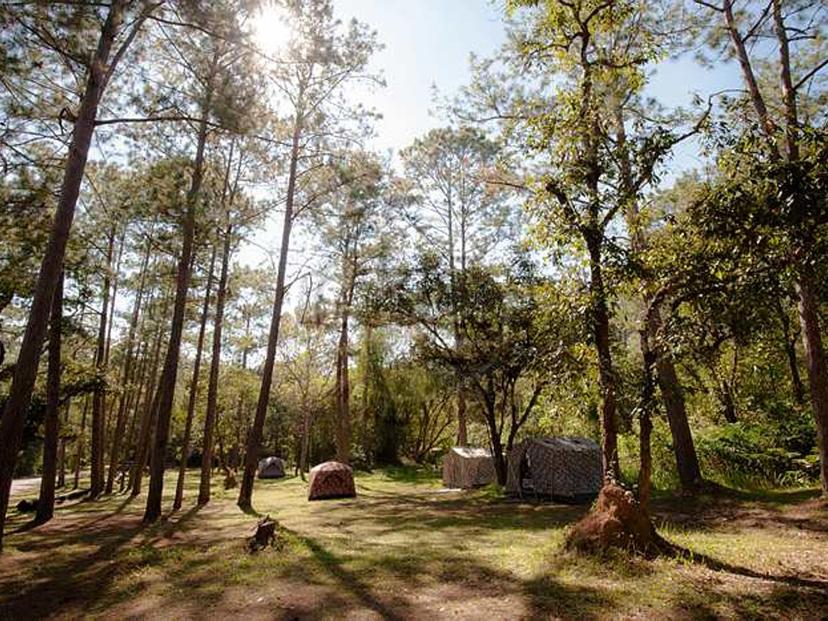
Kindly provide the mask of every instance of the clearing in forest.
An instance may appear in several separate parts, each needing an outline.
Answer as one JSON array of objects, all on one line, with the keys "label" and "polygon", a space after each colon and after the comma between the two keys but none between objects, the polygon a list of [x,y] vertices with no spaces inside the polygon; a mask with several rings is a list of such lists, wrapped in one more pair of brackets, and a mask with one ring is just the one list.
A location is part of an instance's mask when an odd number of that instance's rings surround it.
[{"label": "clearing in forest", "polygon": [[828,517],[811,490],[751,494],[734,492],[698,499],[666,497],[655,500],[655,516],[665,537],[699,555],[694,561],[611,558],[605,561],[581,558],[561,551],[566,528],[586,511],[586,507],[511,502],[490,491],[444,492],[435,476],[404,468],[357,474],[358,498],[308,503],[305,484],[299,478],[258,482],[254,501],[258,511],[280,520],[279,546],[250,555],[244,543],[258,517],[237,510],[234,494],[215,489],[215,501],[202,509],[192,507],[198,484],[196,472],[189,474],[183,510],[151,527],[141,526],[143,499],[120,496],[92,503],[81,502],[59,507],[54,521],[27,531],[26,516],[12,514],[6,553],[0,560],[0,619],[47,617],[154,618],[472,618],[675,618],[720,617],[810,619],[828,616]]}]

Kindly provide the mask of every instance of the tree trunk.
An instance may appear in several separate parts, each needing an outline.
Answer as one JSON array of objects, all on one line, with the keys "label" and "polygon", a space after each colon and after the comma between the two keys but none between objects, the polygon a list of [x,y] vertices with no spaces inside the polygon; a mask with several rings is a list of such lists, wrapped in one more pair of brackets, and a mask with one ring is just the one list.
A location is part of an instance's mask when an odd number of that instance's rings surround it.
[{"label": "tree trunk", "polygon": [[[815,419],[820,459],[820,475],[823,496],[828,497],[828,369],[823,348],[815,280],[809,265],[801,259],[798,268],[796,286],[801,329],[805,352],[812,406]],[[780,0],[772,0],[775,31],[779,46],[780,74],[784,104],[787,159],[790,163],[799,161],[799,126],[796,93],[792,77],[789,48],[788,31],[784,22]],[[812,244],[809,238],[811,231],[805,231],[798,239],[801,257]],[[793,196],[794,201],[801,203],[801,197]]]},{"label": "tree trunk", "polygon": [[797,292],[799,299],[799,312],[808,374],[812,405],[815,419],[820,460],[820,476],[823,496],[828,496],[828,371],[821,336],[818,311],[818,301],[812,279],[808,273],[800,272],[797,284]]},{"label": "tree trunk", "polygon": [[293,210],[302,123],[301,112],[297,112],[294,124],[284,218],[276,287],[266,354],[262,372],[262,378],[253,425],[249,433],[245,455],[244,470],[238,500],[239,507],[246,510],[252,508],[252,492],[259,454],[262,434],[270,396],[283,302],[285,291],[285,283],[290,237],[293,221]]},{"label": "tree trunk", "polygon": [[308,469],[309,439],[310,441],[310,415],[309,408],[307,407],[303,411],[302,434],[299,459],[299,467],[300,475],[303,481],[305,480],[305,474]]},{"label": "tree trunk", "polygon": [[505,486],[507,481],[507,468],[502,445],[500,432],[498,430],[496,422],[496,412],[490,411],[487,418],[492,446],[492,454],[497,481],[500,486]]},{"label": "tree trunk", "polygon": [[351,438],[350,415],[350,392],[348,350],[349,340],[348,336],[349,322],[348,309],[343,305],[336,359],[337,376],[336,374],[337,412],[336,460],[348,464],[350,460],[350,444]]},{"label": "tree trunk", "polygon": [[457,389],[457,416],[458,422],[457,445],[461,447],[468,446],[467,420],[467,405],[465,389],[462,383],[462,379],[458,380],[459,385]]},{"label": "tree trunk", "polygon": [[198,504],[203,505],[209,502],[211,494],[211,480],[213,457],[213,450],[217,412],[218,386],[222,341],[223,319],[228,276],[232,245],[232,227],[228,224],[225,230],[221,261],[221,270],[218,284],[212,346],[211,363],[208,384],[208,392],[203,436],[202,457]]},{"label": "tree trunk", "polygon": [[87,414],[90,403],[89,396],[84,401],[81,418],[81,426],[76,441],[76,448],[73,489],[78,489],[80,480],[80,472],[83,454],[85,431]]},{"label": "tree trunk", "polygon": [[[66,484],[66,448],[67,440],[64,433],[60,433],[58,456],[57,488],[63,488]],[[64,409],[64,414],[62,426],[64,430],[68,428],[70,405],[70,400],[67,399]]]},{"label": "tree trunk", "polygon": [[204,101],[201,110],[192,180],[186,201],[186,210],[182,224],[182,245],[177,268],[176,289],[171,329],[162,377],[159,383],[157,422],[150,466],[150,483],[144,517],[145,523],[151,523],[160,518],[168,437],[175,391],[181,341],[191,274],[197,201],[200,194],[203,180],[205,151],[208,129],[207,120],[212,108],[213,84],[219,62],[219,54],[217,48],[213,54],[208,76],[205,82]]},{"label": "tree trunk", "polygon": [[133,305],[128,331],[124,365],[122,375],[122,391],[120,395],[110,454],[110,461],[105,493],[110,495],[113,491],[114,481],[120,465],[120,455],[126,422],[126,417],[134,374],[135,360],[135,336],[142,304],[151,247],[148,242],[141,266],[139,285]]},{"label": "tree trunk", "polygon": [[700,468],[693,438],[689,425],[684,394],[673,361],[659,344],[660,335],[662,328],[662,319],[658,308],[652,308],[646,319],[649,345],[655,358],[656,380],[663,399],[669,424],[680,482],[683,490],[691,493],[697,490],[702,480]]},{"label": "tree trunk", "polygon": [[600,243],[595,239],[587,240],[590,254],[590,266],[591,278],[590,283],[592,326],[598,360],[601,397],[602,457],[604,475],[616,480],[620,479],[620,470],[617,443],[616,398],[615,374],[612,360],[609,327],[609,315],[601,261]]},{"label": "tree trunk", "polygon": [[794,398],[797,404],[802,405],[805,403],[805,389],[801,378],[797,356],[796,347],[797,336],[791,333],[791,322],[786,309],[777,298],[776,308],[782,329],[782,334],[785,353],[789,368],[791,379]]},{"label": "tree trunk", "polygon": [[53,297],[49,333],[47,383],[47,405],[46,409],[42,472],[39,498],[35,520],[36,523],[45,523],[53,517],[55,501],[55,486],[57,459],[60,407],[61,351],[61,334],[63,291],[63,277],[59,276]]},{"label": "tree trunk", "polygon": [[658,362],[658,356],[651,340],[653,336],[650,329],[651,322],[647,321],[640,331],[640,340],[642,353],[644,377],[639,415],[640,432],[639,437],[639,450],[640,464],[638,482],[638,500],[644,511],[648,513],[651,495],[652,483],[652,462],[651,441],[652,425],[651,414],[654,400],[655,384],[653,377],[653,371]]},{"label": "tree trunk", "polygon": [[105,85],[111,49],[122,22],[126,5],[125,0],[113,0],[102,28],[95,52],[89,65],[86,84],[72,132],[57,208],[35,286],[29,315],[0,425],[0,551],[14,471],[37,372],[54,291],[61,271],[96,120],[98,107]]},{"label": "tree trunk", "polygon": [[163,335],[166,330],[166,323],[162,320],[167,315],[169,296],[165,295],[160,314],[158,327],[156,332],[151,365],[149,371],[149,379],[143,400],[143,406],[138,435],[136,439],[134,454],[134,461],[130,480],[131,496],[138,496],[141,492],[144,466],[146,466],[150,443],[153,433],[154,423],[157,407],[156,396],[157,398],[158,369],[160,358]]},{"label": "tree trunk", "polygon": [[[104,411],[105,401],[105,387],[99,385],[93,394],[92,411],[91,468],[90,498],[97,498],[104,490],[104,453],[105,431]],[[103,282],[102,293],[102,299],[95,359],[96,369],[100,381],[104,381],[107,366],[106,353],[106,343],[112,264],[115,240],[114,226],[109,235],[106,265]]]},{"label": "tree trunk", "polygon": [[182,506],[185,475],[190,453],[190,440],[193,420],[198,391],[199,377],[204,339],[210,303],[210,297],[212,288],[216,255],[215,245],[211,254],[204,300],[202,310],[192,377],[190,388],[184,435],[182,444],[180,462],[173,507],[173,511],[177,511]]}]

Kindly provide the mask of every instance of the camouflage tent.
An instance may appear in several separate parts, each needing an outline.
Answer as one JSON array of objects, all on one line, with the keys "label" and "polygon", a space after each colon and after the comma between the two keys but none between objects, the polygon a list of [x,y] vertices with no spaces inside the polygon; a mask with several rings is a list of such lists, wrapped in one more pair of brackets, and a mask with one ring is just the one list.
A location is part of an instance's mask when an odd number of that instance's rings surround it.
[{"label": "camouflage tent", "polygon": [[328,461],[313,467],[310,471],[308,500],[352,497],[356,496],[353,472],[350,466],[336,461]]},{"label": "camouflage tent", "polygon": [[450,488],[470,488],[488,484],[496,479],[493,459],[489,451],[485,449],[479,448],[453,447],[445,456],[443,466],[443,484]]},{"label": "camouflage tent", "polygon": [[520,495],[531,494],[538,496],[581,498],[593,496],[599,492],[602,481],[602,464],[600,448],[594,441],[584,438],[549,437],[525,440],[514,447],[508,457],[508,470],[506,492]]},{"label": "camouflage tent", "polygon": [[277,457],[268,457],[261,460],[258,465],[257,473],[258,479],[266,479],[281,478],[285,476],[284,461]]}]

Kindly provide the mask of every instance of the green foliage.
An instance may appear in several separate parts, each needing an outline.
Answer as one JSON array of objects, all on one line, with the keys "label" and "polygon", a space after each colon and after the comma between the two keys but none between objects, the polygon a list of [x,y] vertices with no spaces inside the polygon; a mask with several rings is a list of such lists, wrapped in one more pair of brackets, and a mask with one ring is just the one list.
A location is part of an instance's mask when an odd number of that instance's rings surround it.
[{"label": "green foliage", "polygon": [[819,478],[815,460],[815,431],[812,417],[804,415],[790,417],[781,421],[742,422],[709,428],[697,435],[698,450],[702,463],[713,477],[726,484],[741,487],[770,486],[800,486],[812,484]]}]

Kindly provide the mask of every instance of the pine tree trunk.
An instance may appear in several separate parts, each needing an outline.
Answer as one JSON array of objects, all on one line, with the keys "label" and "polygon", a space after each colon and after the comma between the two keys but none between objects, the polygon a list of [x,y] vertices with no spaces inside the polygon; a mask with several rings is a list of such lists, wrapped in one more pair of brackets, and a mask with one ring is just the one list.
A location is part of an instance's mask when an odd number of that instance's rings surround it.
[{"label": "pine tree trunk", "polygon": [[177,511],[182,506],[185,475],[190,453],[190,442],[192,426],[197,396],[204,338],[209,310],[216,255],[216,250],[214,245],[211,255],[198,336],[189,395],[186,421],[180,459],[179,469],[173,506],[173,511]]},{"label": "pine tree trunk", "polygon": [[168,437],[175,391],[181,341],[191,274],[197,201],[201,192],[204,170],[204,158],[208,127],[207,120],[212,108],[213,88],[219,58],[217,50],[213,55],[205,87],[204,102],[201,110],[192,180],[186,202],[186,210],[181,229],[182,245],[177,268],[176,289],[172,323],[164,367],[158,389],[158,412],[150,468],[150,483],[144,517],[144,522],[151,523],[160,518]]},{"label": "pine tree trunk", "polygon": [[157,406],[157,388],[161,347],[163,336],[166,331],[166,323],[162,320],[167,315],[169,296],[165,295],[161,311],[153,349],[152,360],[149,371],[147,387],[143,399],[143,406],[139,428],[139,432],[135,442],[134,459],[130,480],[131,496],[138,496],[141,492],[142,482],[144,469],[147,463],[150,442],[152,437]]},{"label": "pine tree trunk", "polygon": [[[105,401],[105,390],[104,386],[98,386],[93,394],[92,411],[91,468],[90,498],[97,498],[104,490],[104,453],[105,431],[104,411]],[[106,338],[107,332],[112,263],[115,240],[115,232],[114,227],[109,234],[106,266],[102,290],[102,298],[95,360],[97,373],[100,381],[104,381],[104,377],[106,373]]]},{"label": "pine tree trunk", "polygon": [[95,52],[90,62],[84,90],[71,136],[57,208],[35,286],[32,302],[11,385],[0,422],[0,551],[9,501],[11,485],[26,419],[35,382],[54,291],[61,271],[94,130],[98,107],[105,85],[111,49],[122,22],[126,5],[125,0],[113,0],[102,28]]},{"label": "pine tree trunk", "polygon": [[74,475],[73,489],[78,489],[80,481],[80,473],[84,447],[86,420],[91,398],[87,397],[84,401],[84,405],[82,409],[81,424],[79,432],[76,441],[76,449]]},{"label": "pine tree trunk", "polygon": [[127,334],[127,341],[121,386],[122,391],[119,397],[117,413],[110,454],[110,461],[105,493],[110,495],[113,491],[114,481],[120,465],[120,454],[122,446],[132,381],[134,377],[135,357],[135,337],[143,298],[151,247],[148,243],[140,270],[140,279],[134,302]]},{"label": "pine tree trunk", "polygon": [[[67,440],[64,433],[61,433],[59,441],[58,462],[57,487],[62,489],[66,484],[66,448]],[[67,399],[64,409],[64,414],[62,426],[64,430],[68,428],[70,405],[70,400]]]},{"label": "pine tree trunk", "polygon": [[349,322],[348,311],[343,304],[339,339],[336,358],[337,376],[336,392],[337,396],[337,409],[336,460],[348,464],[350,460],[350,442],[351,438],[350,417],[350,389],[348,357],[348,328]]},{"label": "pine tree trunk", "polygon": [[262,380],[253,424],[248,437],[245,455],[244,470],[237,504],[244,510],[252,508],[252,495],[263,430],[269,402],[273,376],[276,350],[278,342],[281,317],[285,288],[285,283],[290,237],[293,221],[293,211],[299,151],[299,144],[302,131],[301,113],[297,113],[294,125],[282,236],[275,295],[268,338],[267,351],[262,373]]},{"label": "pine tree trunk", "polygon": [[218,284],[210,369],[208,384],[208,390],[203,437],[202,456],[198,504],[203,505],[209,502],[211,494],[211,481],[213,457],[213,449],[217,414],[218,384],[221,359],[222,338],[224,309],[232,245],[232,228],[228,225],[225,230],[222,253],[220,274]]},{"label": "pine tree trunk", "polygon": [[63,291],[63,277],[59,276],[53,297],[49,333],[47,383],[47,398],[43,454],[43,463],[39,498],[35,520],[36,523],[45,523],[53,517],[55,501],[55,484],[57,465],[58,437],[59,433],[61,369],[61,334]]}]

